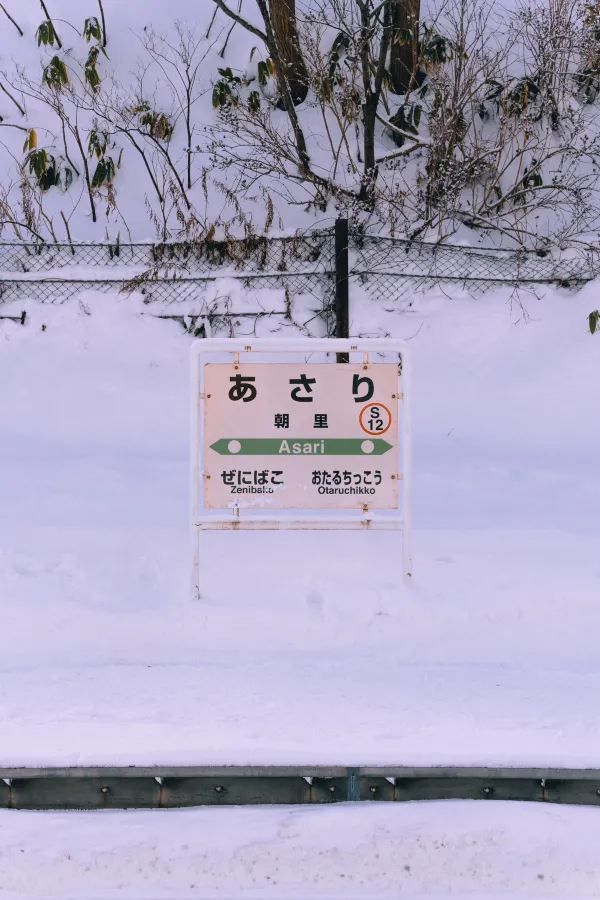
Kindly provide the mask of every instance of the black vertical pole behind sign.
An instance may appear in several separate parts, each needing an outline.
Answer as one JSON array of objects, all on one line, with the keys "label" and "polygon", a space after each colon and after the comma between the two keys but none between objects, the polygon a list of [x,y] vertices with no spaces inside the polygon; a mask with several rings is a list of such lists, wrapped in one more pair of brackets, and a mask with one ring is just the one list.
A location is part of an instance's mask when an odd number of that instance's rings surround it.
[{"label": "black vertical pole behind sign", "polygon": [[[336,322],[335,333],[336,338],[349,338],[349,254],[348,250],[349,234],[348,219],[340,218],[335,221],[335,262],[336,266],[335,277],[336,288],[335,301]],[[337,362],[349,362],[348,354],[337,354]]]}]

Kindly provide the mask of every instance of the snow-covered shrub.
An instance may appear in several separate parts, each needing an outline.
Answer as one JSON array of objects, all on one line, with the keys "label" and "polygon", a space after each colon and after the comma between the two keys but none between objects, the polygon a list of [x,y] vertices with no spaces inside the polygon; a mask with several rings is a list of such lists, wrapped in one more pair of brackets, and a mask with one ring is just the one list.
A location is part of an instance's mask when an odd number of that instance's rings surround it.
[{"label": "snow-covered shrub", "polygon": [[[296,22],[270,16],[278,4],[249,0],[240,8],[230,0],[207,0],[194,11],[198,24],[170,23],[162,33],[141,25],[136,51],[125,61],[105,47],[107,35],[101,0],[96,9],[83,9],[77,22],[52,17],[53,10],[42,3],[45,18],[35,33],[23,35],[17,22],[9,44],[16,68],[4,54],[0,76],[3,153],[2,197],[15,218],[53,237],[55,222],[72,215],[90,238],[129,227],[138,232],[150,222],[158,238],[204,239],[211,234],[257,234],[272,227],[348,214],[357,225],[414,237],[471,240],[539,248],[595,236],[599,225],[597,95],[600,84],[600,17],[598,0],[524,0],[514,13],[489,0],[432,0],[419,21],[417,0],[399,6],[392,0],[305,0]],[[23,159],[20,143],[32,130],[40,134],[46,155]],[[87,229],[85,208],[97,230]]]},{"label": "snow-covered shrub", "polygon": [[[596,162],[600,160],[600,144],[593,118],[579,99],[582,63],[594,71],[599,57],[597,36],[594,53],[590,52],[590,14],[583,19],[579,0],[551,0],[547,5],[532,0],[510,15],[485,0],[443,0],[434,6],[435,14],[408,33],[393,34],[393,3],[349,0],[313,0],[305,5],[298,30],[311,89],[302,105],[285,105],[287,119],[280,114],[278,101],[285,91],[283,67],[274,66],[269,36],[272,30],[265,4],[259,4],[264,19],[266,60],[251,61],[246,69],[234,71],[235,91],[217,82],[219,124],[212,129],[212,163],[217,168],[238,174],[236,195],[256,182],[273,184],[289,203],[346,211],[359,222],[380,222],[384,227],[414,235],[448,236],[464,225],[478,233],[487,232],[523,246],[559,243],[592,230],[598,223]],[[403,95],[395,95],[389,66],[393,41],[408,42],[418,33],[414,70]],[[261,85],[274,74],[280,90],[263,105],[241,102],[254,79]]]}]

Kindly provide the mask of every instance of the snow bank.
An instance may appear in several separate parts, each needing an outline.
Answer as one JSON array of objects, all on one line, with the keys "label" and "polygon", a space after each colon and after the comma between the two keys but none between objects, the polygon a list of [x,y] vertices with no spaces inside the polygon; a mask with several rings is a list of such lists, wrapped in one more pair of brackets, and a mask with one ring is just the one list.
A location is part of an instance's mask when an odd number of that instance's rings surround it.
[{"label": "snow bank", "polygon": [[455,898],[590,898],[598,896],[600,820],[597,809],[551,808],[520,804],[448,801],[401,805],[344,805],[317,809],[297,808],[52,814],[50,838],[48,813],[0,812],[0,878],[3,896],[10,898],[88,898],[146,900],[225,897],[300,898]]}]

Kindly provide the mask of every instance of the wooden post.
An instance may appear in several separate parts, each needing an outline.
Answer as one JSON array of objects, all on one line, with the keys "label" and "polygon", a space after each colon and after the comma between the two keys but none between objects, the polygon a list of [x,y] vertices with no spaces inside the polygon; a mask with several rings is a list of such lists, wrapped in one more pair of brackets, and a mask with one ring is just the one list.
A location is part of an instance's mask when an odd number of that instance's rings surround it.
[{"label": "wooden post", "polygon": [[[336,285],[335,304],[336,319],[335,338],[349,338],[349,255],[348,251],[349,237],[349,227],[347,219],[338,218],[335,223],[335,262],[336,266],[335,281]],[[349,355],[345,353],[337,353],[337,362],[349,362]]]}]

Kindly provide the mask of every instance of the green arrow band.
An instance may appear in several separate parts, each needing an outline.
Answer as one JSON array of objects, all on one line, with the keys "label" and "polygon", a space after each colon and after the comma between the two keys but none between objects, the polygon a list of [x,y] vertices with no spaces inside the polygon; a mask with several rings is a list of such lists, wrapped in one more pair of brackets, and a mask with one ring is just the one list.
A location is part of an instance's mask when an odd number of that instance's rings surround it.
[{"label": "green arrow band", "polygon": [[373,456],[382,455],[393,449],[393,445],[382,439],[373,438],[341,439],[325,438],[321,439],[307,438],[291,438],[287,439],[223,438],[210,445],[211,449],[221,455],[233,456],[272,455],[283,457],[294,456],[317,456],[324,455],[353,456]]}]

